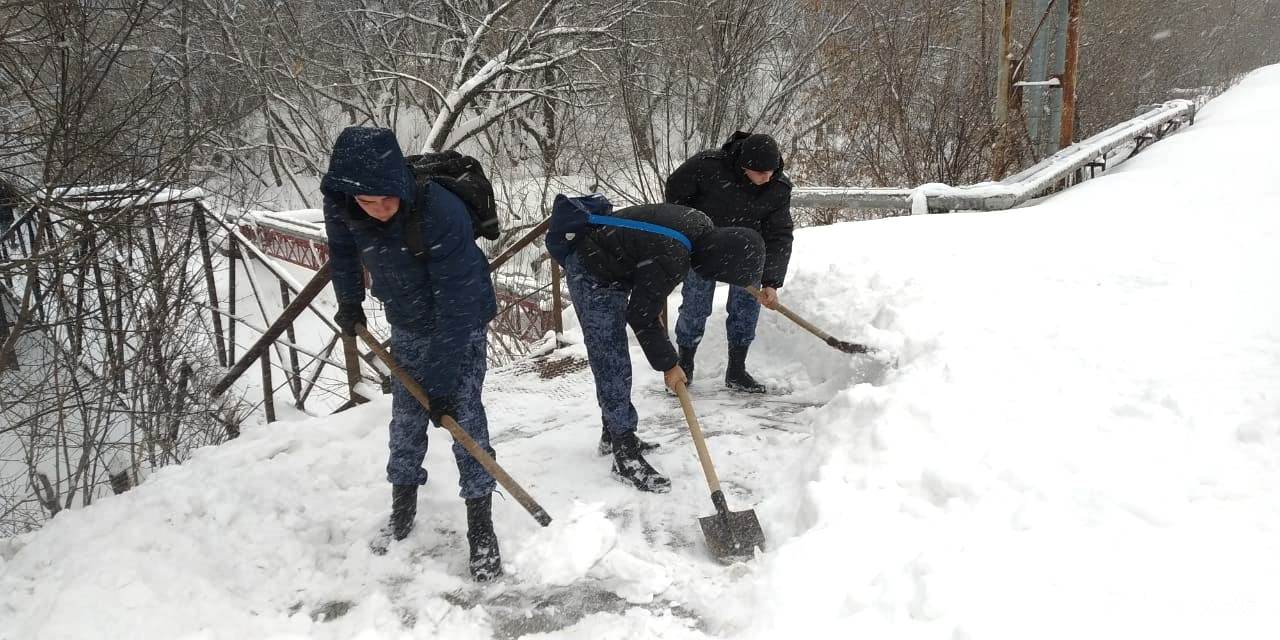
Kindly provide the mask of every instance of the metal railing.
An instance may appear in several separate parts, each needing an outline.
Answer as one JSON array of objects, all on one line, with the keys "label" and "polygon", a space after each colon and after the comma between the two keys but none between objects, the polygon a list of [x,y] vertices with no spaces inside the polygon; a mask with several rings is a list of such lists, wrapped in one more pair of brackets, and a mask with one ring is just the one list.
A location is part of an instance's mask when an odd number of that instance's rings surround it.
[{"label": "metal railing", "polygon": [[[291,358],[296,358],[293,337],[286,342],[280,336],[291,330],[295,320],[309,308],[336,332],[325,350],[319,354],[306,353],[318,361],[318,368],[302,394],[295,384],[294,391],[299,409],[315,381],[339,338],[340,332],[328,317],[311,306],[316,296],[327,287],[331,279],[330,267],[327,260],[320,265],[312,279],[303,286],[278,267],[265,253],[236,228],[225,222],[218,221],[227,231],[234,274],[234,260],[243,254],[238,250],[241,246],[257,261],[267,266],[279,280],[285,308],[268,328],[250,327],[262,335],[239,359],[229,353],[230,370],[213,387],[212,396],[224,394],[257,360],[262,362],[264,401],[268,421],[274,421],[274,409],[271,398],[270,354],[273,344],[277,350],[282,343],[290,350]],[[376,373],[384,390],[390,386],[384,372],[374,366],[371,354],[357,350],[353,342],[344,340],[344,351],[348,380],[349,400],[336,411],[341,411],[367,400],[356,389],[356,383],[365,375],[359,362],[364,359]],[[518,253],[544,234],[549,224],[549,218],[531,229],[489,264],[490,273],[494,272]],[[553,301],[553,327],[558,336],[563,330],[559,312],[562,308],[559,265],[552,265],[551,297]],[[233,308],[227,315],[231,318],[231,327],[235,326],[235,313]],[[294,362],[293,371],[296,377],[301,371]],[[290,301],[285,291],[291,291],[294,295]],[[233,336],[227,346],[235,345]],[[234,275],[230,284],[234,292]]]},{"label": "metal railing", "polygon": [[[1031,167],[999,181],[960,186],[929,184],[914,188],[858,188],[802,187],[792,191],[792,207],[928,211],[932,213],[967,210],[990,211],[1015,208],[1033,198],[1044,195],[1061,185],[1069,185],[1081,181],[1083,169],[1104,170],[1135,155],[1151,143],[1161,139],[1183,125],[1195,124],[1196,106],[1192,101],[1179,99],[1155,106],[1134,118],[1061,150]],[[1123,157],[1113,158],[1112,153],[1130,143],[1134,147]]]}]

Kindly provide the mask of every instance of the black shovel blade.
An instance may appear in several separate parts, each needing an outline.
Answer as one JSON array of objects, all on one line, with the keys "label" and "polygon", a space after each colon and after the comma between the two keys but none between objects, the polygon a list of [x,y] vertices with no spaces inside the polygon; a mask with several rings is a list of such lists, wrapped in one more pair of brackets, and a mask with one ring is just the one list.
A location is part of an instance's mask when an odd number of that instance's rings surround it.
[{"label": "black shovel blade", "polygon": [[833,337],[829,337],[826,342],[834,348],[848,354],[866,354],[872,352],[868,346],[862,344],[849,342],[837,339]]},{"label": "black shovel blade", "polygon": [[[708,548],[714,557],[724,564],[747,561],[753,558],[756,547],[763,550],[765,543],[764,534],[754,510],[730,511],[725,508],[713,515],[699,518]],[[723,505],[723,496],[717,502],[712,496],[718,507]]]}]

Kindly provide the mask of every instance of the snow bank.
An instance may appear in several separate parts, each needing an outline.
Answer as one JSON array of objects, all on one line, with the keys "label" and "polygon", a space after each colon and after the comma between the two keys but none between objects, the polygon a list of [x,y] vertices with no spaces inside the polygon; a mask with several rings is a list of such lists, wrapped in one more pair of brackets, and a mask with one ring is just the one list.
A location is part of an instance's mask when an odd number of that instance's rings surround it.
[{"label": "snow bank", "polygon": [[[1280,468],[1280,265],[1280,198],[1271,157],[1280,136],[1272,107],[1280,97],[1280,67],[1264,69],[1203,111],[1200,122],[1113,173],[1030,208],[1009,212],[896,219],[800,233],[799,272],[787,289],[818,293],[795,305],[835,333],[857,338],[879,331],[904,335],[900,367],[877,385],[851,384],[813,416],[812,465],[780,498],[801,504],[809,526],[764,559],[757,581],[734,597],[757,604],[750,635],[1011,638],[1274,636],[1280,615],[1261,595],[1280,587],[1280,512],[1273,494]],[[770,323],[764,342],[789,328]]]}]

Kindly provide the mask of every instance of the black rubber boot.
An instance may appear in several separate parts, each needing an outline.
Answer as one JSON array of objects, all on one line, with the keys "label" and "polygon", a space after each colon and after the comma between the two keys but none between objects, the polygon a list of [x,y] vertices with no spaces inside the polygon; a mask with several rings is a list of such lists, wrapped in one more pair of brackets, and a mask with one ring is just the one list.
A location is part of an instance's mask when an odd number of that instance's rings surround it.
[{"label": "black rubber boot", "polygon": [[691,386],[694,379],[695,357],[697,346],[688,347],[683,345],[678,345],[679,357],[679,365],[684,372],[687,379],[686,386]]},{"label": "black rubber boot", "polygon": [[[602,428],[601,438],[598,447],[598,455],[605,456],[612,454],[614,449],[612,439],[607,429]],[[637,438],[641,452],[645,452],[657,449],[660,445],[657,443],[643,441]]]},{"label": "black rubber boot", "polygon": [[502,575],[500,552],[497,538],[493,528],[491,509],[492,494],[479,498],[465,499],[468,525],[467,539],[470,549],[469,569],[474,580],[482,583]]},{"label": "black rubber boot", "polygon": [[619,436],[614,436],[613,441],[614,449],[613,453],[614,457],[611,473],[617,480],[631,485],[642,491],[657,493],[670,492],[671,484],[669,479],[657,471],[644,459],[638,438],[632,432]]},{"label": "black rubber boot", "polygon": [[398,541],[406,538],[412,530],[416,513],[418,485],[393,485],[393,495],[392,508],[389,525],[393,538]]},{"label": "black rubber boot", "polygon": [[725,377],[725,385],[731,389],[751,393],[766,393],[766,387],[758,382],[746,371],[745,362],[749,347],[745,346],[738,347],[729,346],[729,359]]},{"label": "black rubber boot", "polygon": [[371,551],[378,555],[384,555],[393,539],[397,541],[405,539],[412,530],[416,513],[418,485],[393,485],[392,508],[388,523],[382,527],[378,535],[370,544]]}]

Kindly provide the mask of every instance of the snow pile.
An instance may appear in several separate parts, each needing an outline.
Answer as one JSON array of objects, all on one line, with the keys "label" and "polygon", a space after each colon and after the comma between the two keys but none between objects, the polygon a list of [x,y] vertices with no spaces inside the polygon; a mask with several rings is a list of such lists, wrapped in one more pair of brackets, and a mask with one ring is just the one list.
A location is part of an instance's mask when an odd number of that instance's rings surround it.
[{"label": "snow pile", "polygon": [[[1271,154],[1280,137],[1272,106],[1280,99],[1280,69],[1269,67],[1206,109],[1198,125],[1133,160],[1120,171],[1035,206],[1011,212],[901,219],[806,232],[800,272],[788,288],[823,292],[824,302],[797,307],[856,338],[874,329],[905,335],[900,368],[881,385],[855,384],[840,391],[814,418],[813,464],[783,498],[802,503],[808,529],[765,558],[758,582],[739,596],[764,604],[752,630],[761,637],[801,633],[830,636],[1011,638],[1034,637],[1271,637],[1280,626],[1280,615],[1261,596],[1280,587],[1280,512],[1273,492],[1280,475],[1280,267],[1280,199]],[[834,255],[849,256],[833,269],[827,263]]]},{"label": "snow pile", "polygon": [[655,596],[672,586],[672,574],[667,567],[651,558],[643,557],[653,555],[646,552],[634,553],[617,547],[618,529],[607,517],[601,506],[575,503],[567,518],[535,533],[529,537],[506,568],[514,574],[540,586],[561,587],[571,585],[588,576],[602,582],[605,589],[637,604],[652,602]]},{"label": "snow pile", "polygon": [[[836,352],[776,314],[764,313],[749,365],[779,393],[759,399],[719,390],[725,362],[722,314],[710,321],[692,391],[730,506],[757,511],[770,547],[753,562],[723,568],[708,558],[696,519],[713,511],[679,408],[633,349],[642,436],[662,445],[650,460],[674,479],[670,495],[642,495],[608,479],[608,460],[595,455],[600,421],[586,370],[546,380],[518,366],[492,371],[485,396],[499,460],[556,519],[542,530],[511,500],[495,500],[494,513],[509,575],[483,587],[467,580],[465,527],[450,450],[434,429],[417,528],[385,557],[371,556],[365,545],[385,517],[390,493],[382,478],[389,403],[385,398],[335,417],[264,425],[91,509],[61,514],[39,533],[0,543],[0,638],[400,638],[562,638],[851,637],[890,638],[1275,637],[1280,613],[1270,601],[1280,581],[1280,316],[1280,193],[1271,154],[1280,144],[1280,67],[1262,70],[1203,110],[1195,126],[1156,145],[1113,173],[1016,212],[907,217],[802,231],[783,302],[835,336],[892,350],[897,366]],[[583,355],[576,345],[555,355]]]}]

